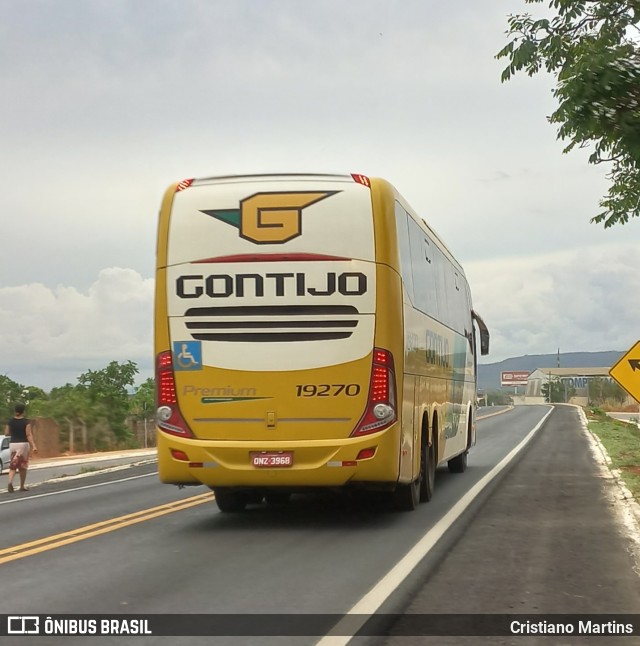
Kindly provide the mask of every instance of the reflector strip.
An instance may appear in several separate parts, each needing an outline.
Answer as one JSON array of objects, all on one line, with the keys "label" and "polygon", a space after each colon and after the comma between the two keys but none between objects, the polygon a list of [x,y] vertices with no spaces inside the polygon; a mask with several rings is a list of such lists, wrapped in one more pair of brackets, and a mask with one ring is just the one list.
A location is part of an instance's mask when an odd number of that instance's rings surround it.
[{"label": "reflector strip", "polygon": [[244,343],[286,342],[309,341],[336,340],[349,338],[353,333],[349,332],[293,332],[289,333],[276,332],[272,333],[191,333],[192,339],[203,341],[237,342]]},{"label": "reflector strip", "polygon": [[213,257],[194,261],[194,263],[224,263],[247,262],[281,262],[304,261],[348,261],[352,260],[351,258],[338,256],[306,253],[291,253],[287,254],[242,254]]},{"label": "reflector strip", "polygon": [[356,459],[360,460],[368,459],[373,458],[376,452],[376,448],[368,448],[366,449],[362,449],[359,453]]}]

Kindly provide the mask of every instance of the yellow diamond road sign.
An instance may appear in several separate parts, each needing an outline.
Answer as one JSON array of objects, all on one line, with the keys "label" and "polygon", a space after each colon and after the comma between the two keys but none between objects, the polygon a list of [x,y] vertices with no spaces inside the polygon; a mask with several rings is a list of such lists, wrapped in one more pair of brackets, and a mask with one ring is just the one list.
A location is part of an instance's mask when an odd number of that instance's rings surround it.
[{"label": "yellow diamond road sign", "polygon": [[640,403],[640,340],[609,370],[610,376],[635,399]]}]

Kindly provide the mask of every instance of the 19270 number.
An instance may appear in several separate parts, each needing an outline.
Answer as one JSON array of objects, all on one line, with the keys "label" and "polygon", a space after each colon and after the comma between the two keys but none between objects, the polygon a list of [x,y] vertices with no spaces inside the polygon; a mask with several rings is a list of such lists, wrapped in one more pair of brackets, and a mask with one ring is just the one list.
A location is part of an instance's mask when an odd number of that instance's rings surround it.
[{"label": "19270 number", "polygon": [[297,397],[325,397],[338,396],[342,394],[351,397],[357,396],[360,392],[360,384],[304,384],[296,386]]}]

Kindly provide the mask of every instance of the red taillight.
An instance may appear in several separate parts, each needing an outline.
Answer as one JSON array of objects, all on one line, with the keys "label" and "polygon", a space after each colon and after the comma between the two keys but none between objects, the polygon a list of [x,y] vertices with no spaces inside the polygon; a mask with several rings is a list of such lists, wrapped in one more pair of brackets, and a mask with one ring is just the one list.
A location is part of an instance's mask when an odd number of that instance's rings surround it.
[{"label": "red taillight", "polygon": [[162,371],[159,376],[158,395],[158,401],[159,405],[164,404],[173,404],[177,403],[175,381],[173,371]]},{"label": "red taillight", "polygon": [[175,380],[172,362],[172,356],[169,350],[158,355],[156,365],[157,426],[167,433],[184,437],[195,437],[184,420],[178,407]]},{"label": "red taillight", "polygon": [[377,349],[379,348],[374,348],[374,354],[373,359],[374,363],[385,365],[389,365],[393,366],[393,361],[391,353],[385,350]]},{"label": "red taillight", "polygon": [[389,371],[384,367],[374,365],[372,369],[371,381],[370,398],[372,402],[383,402],[389,400]]},{"label": "red taillight", "polygon": [[158,368],[161,369],[173,366],[172,365],[172,357],[171,352],[167,351],[158,355]]},{"label": "red taillight", "polygon": [[376,432],[388,427],[397,420],[393,355],[388,351],[374,347],[368,400],[365,412],[351,436],[358,436]]}]

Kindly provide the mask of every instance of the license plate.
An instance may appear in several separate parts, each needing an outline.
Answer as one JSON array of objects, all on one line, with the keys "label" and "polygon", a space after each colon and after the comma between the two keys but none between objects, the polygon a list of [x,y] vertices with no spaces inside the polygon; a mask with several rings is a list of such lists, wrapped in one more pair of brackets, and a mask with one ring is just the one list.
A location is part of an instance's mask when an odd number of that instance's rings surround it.
[{"label": "license plate", "polygon": [[251,462],[254,467],[259,468],[268,468],[289,467],[293,465],[293,452],[254,452],[250,454],[251,456]]}]

